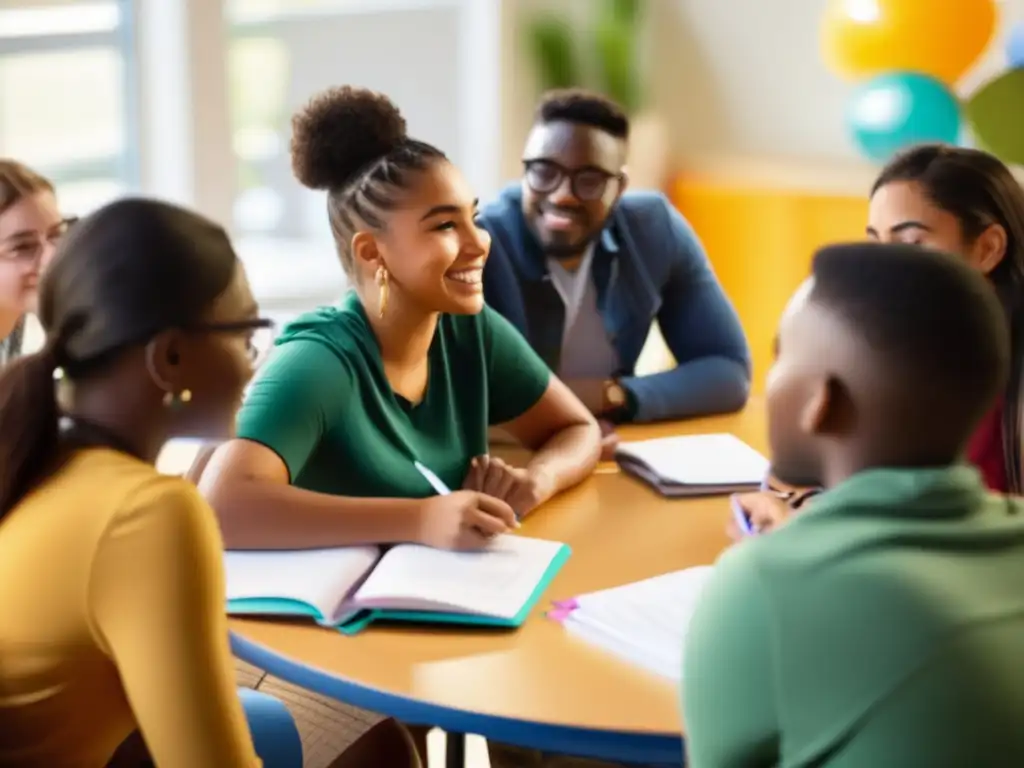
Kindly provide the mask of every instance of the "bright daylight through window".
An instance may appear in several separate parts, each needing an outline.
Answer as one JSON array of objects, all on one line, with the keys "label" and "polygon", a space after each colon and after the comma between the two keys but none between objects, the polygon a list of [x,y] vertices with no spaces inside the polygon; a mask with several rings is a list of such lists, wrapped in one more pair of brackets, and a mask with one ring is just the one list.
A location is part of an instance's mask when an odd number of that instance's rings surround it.
[{"label": "bright daylight through window", "polygon": [[133,61],[125,54],[130,48],[130,0],[13,0],[0,7],[0,155],[21,160],[53,180],[58,186],[63,208],[70,213],[83,214],[138,185],[137,146],[131,84]]}]

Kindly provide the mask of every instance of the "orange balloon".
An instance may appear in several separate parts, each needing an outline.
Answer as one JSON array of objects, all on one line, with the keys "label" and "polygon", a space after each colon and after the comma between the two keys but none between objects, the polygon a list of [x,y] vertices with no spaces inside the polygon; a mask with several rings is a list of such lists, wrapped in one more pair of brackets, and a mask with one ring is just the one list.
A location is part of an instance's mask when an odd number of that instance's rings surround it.
[{"label": "orange balloon", "polygon": [[822,27],[822,53],[829,68],[845,79],[855,80],[895,71],[910,71],[932,76],[948,85],[953,85],[977,61],[988,45],[996,29],[997,11],[995,0],[828,0]]}]

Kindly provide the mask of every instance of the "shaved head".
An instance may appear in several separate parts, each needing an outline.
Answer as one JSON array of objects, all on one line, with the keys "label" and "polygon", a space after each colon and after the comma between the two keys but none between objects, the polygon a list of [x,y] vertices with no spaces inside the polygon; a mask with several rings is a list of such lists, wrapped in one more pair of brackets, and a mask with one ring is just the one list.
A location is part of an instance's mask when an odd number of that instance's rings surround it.
[{"label": "shaved head", "polygon": [[1009,338],[1004,311],[987,281],[958,258],[912,246],[863,243],[825,248],[816,255],[812,275],[793,296],[779,324],[777,360],[768,380],[770,427],[776,474],[784,481],[799,484],[822,483],[870,466],[936,466],[957,461],[974,429],[1005,386],[1009,369]]}]

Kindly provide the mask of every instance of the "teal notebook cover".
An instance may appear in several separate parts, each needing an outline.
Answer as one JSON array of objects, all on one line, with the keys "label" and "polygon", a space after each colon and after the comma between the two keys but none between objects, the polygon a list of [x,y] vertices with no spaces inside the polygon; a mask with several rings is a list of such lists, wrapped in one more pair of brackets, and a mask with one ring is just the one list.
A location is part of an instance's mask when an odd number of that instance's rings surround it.
[{"label": "teal notebook cover", "polygon": [[571,554],[571,548],[563,543],[537,583],[532,593],[515,616],[509,619],[483,615],[454,612],[371,608],[358,610],[350,614],[337,624],[332,624],[314,607],[301,601],[285,598],[248,598],[227,600],[227,609],[229,614],[292,617],[309,617],[323,626],[332,627],[347,635],[354,635],[375,621],[390,621],[502,628],[514,628],[522,625]]}]

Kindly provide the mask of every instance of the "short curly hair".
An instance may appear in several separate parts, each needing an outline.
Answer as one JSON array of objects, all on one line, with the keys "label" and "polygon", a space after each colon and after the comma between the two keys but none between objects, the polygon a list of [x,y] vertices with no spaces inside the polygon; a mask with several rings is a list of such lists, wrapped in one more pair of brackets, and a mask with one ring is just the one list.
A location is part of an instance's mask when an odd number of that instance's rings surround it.
[{"label": "short curly hair", "polygon": [[431,163],[447,159],[445,154],[434,146],[408,137],[406,122],[398,109],[385,95],[354,86],[341,86],[328,89],[314,96],[292,119],[291,159],[294,175],[306,188],[327,190],[330,224],[342,264],[347,274],[352,275],[351,239],[360,226],[383,230],[385,213],[395,207],[397,191],[407,188],[410,173],[425,170]]},{"label": "short curly hair", "polygon": [[630,127],[629,120],[622,108],[612,100],[600,94],[582,89],[563,89],[546,92],[536,110],[536,122],[541,123],[563,121],[597,128],[619,139],[628,140]]},{"label": "short curly hair", "polygon": [[1004,310],[987,279],[960,257],[911,245],[864,242],[826,246],[817,252],[812,263],[813,286],[809,299],[837,317],[862,344],[885,379],[887,395],[908,421],[917,418],[922,429],[935,427],[935,413],[943,413],[942,428],[965,440],[1007,382],[1010,364],[1010,338]]}]

